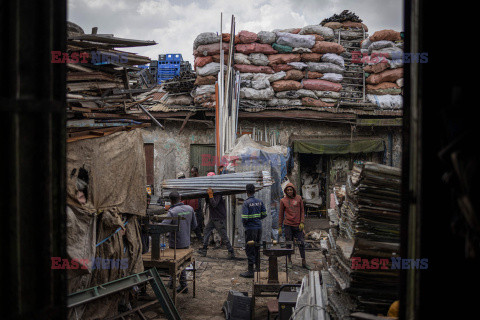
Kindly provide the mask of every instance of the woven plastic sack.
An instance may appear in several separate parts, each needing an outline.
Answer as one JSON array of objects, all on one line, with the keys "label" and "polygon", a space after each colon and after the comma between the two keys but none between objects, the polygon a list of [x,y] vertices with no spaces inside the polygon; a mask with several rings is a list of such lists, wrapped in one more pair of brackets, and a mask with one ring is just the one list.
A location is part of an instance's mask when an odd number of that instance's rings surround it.
[{"label": "woven plastic sack", "polygon": [[311,71],[306,70],[305,73],[305,78],[308,79],[321,79],[323,77],[323,73]]},{"label": "woven plastic sack", "polygon": [[293,48],[290,46],[285,45],[281,45],[277,43],[273,43],[272,46],[273,49],[278,51],[280,53],[289,53],[293,51]]},{"label": "woven plastic sack", "polygon": [[295,53],[310,53],[312,52],[311,49],[299,47],[295,48],[293,48],[292,52]]},{"label": "woven plastic sack", "polygon": [[212,56],[209,56],[205,57],[196,57],[194,61],[194,66],[197,67],[202,67],[209,63],[213,62],[213,60]]},{"label": "woven plastic sack", "polygon": [[322,80],[324,80],[339,83],[343,80],[343,76],[341,74],[333,73],[325,73],[321,79]]},{"label": "woven plastic sack", "polygon": [[194,85],[198,86],[203,85],[208,85],[215,84],[216,80],[217,80],[215,76],[212,75],[210,76],[201,77],[203,76],[197,76],[195,81],[194,84]]},{"label": "woven plastic sack", "polygon": [[324,102],[319,99],[316,99],[308,97],[304,97],[303,99],[302,97],[302,104],[306,106],[317,107],[333,107],[336,106],[332,103],[328,103]]},{"label": "woven plastic sack", "polygon": [[200,76],[204,76],[217,75],[220,70],[220,64],[218,63],[212,62],[202,67],[198,67],[196,73]]},{"label": "woven plastic sack", "polygon": [[268,80],[271,82],[273,82],[281,80],[285,78],[287,74],[286,73],[285,71],[279,71],[281,72],[277,72],[271,75],[269,75]]},{"label": "woven plastic sack", "polygon": [[323,55],[318,53],[303,53],[305,54],[301,54],[301,61],[306,62],[320,62]]},{"label": "woven plastic sack", "polygon": [[[220,54],[220,47],[219,43],[214,43],[212,44],[201,45],[195,50],[194,51],[194,56],[206,56]],[[222,43],[222,47],[225,53],[226,55],[229,51],[229,47],[228,43]]]},{"label": "woven plastic sack", "polygon": [[251,64],[259,66],[266,66],[269,64],[269,60],[267,56],[265,54],[261,53],[253,53],[248,56],[248,60],[252,63]]},{"label": "woven plastic sack", "polygon": [[291,91],[285,91],[277,92],[275,93],[275,97],[282,99],[296,99],[300,98],[300,96],[298,92],[298,90],[294,91],[293,90]]},{"label": "woven plastic sack", "polygon": [[403,106],[403,97],[400,95],[377,95],[367,94],[367,98],[370,102],[375,104],[382,109],[401,109]]},{"label": "woven plastic sack", "polygon": [[241,43],[246,44],[255,42],[258,38],[257,39],[257,34],[249,31],[243,30],[241,31],[240,31],[238,35],[240,42]]},{"label": "woven plastic sack", "polygon": [[234,56],[234,63],[237,64],[245,64],[247,65],[251,64],[250,59],[249,61],[249,56],[242,53],[235,53]]},{"label": "woven plastic sack", "polygon": [[301,82],[303,83],[303,88],[310,90],[319,91],[331,91],[338,92],[342,89],[342,85],[338,83],[334,83],[329,81],[324,80],[310,79],[305,79]]},{"label": "woven plastic sack", "polygon": [[220,36],[213,32],[206,32],[198,35],[194,41],[193,46],[193,50],[197,49],[199,45],[205,45],[209,44],[216,43],[220,42]]},{"label": "woven plastic sack", "polygon": [[279,52],[275,50],[274,50],[271,45],[267,44],[255,43],[251,43],[249,44],[239,44],[235,46],[236,52],[247,54],[254,53],[275,54]]},{"label": "woven plastic sack", "polygon": [[336,64],[341,67],[343,68],[345,67],[344,58],[336,54],[332,53],[326,53],[321,57],[321,61],[324,62],[328,62]]},{"label": "woven plastic sack", "polygon": [[384,82],[377,85],[368,85],[366,86],[366,90],[368,94],[379,95],[384,95],[388,94],[392,95],[396,95],[401,93],[401,89],[396,83],[388,82]]},{"label": "woven plastic sack", "polygon": [[270,87],[267,88],[262,90],[256,90],[252,88],[241,88],[240,91],[240,98],[242,99],[263,100],[268,100],[273,98],[275,93],[274,94],[274,90]]},{"label": "woven plastic sack", "polygon": [[344,69],[337,65],[332,63],[326,62],[314,63],[316,62],[307,62],[308,70],[308,71],[312,71],[324,73],[336,73],[343,74],[344,70]]},{"label": "woven plastic sack", "polygon": [[254,73],[240,73],[240,78],[243,80],[252,80],[252,79],[254,75]]},{"label": "woven plastic sack", "polygon": [[337,99],[341,98],[341,94],[340,92],[326,91],[314,91],[317,97],[320,98],[328,98]]},{"label": "woven plastic sack", "polygon": [[310,25],[302,28],[299,34],[303,35],[308,34],[308,35],[315,34],[321,35],[324,39],[331,39],[334,37],[334,33],[332,29],[328,27],[324,26],[316,25]]},{"label": "woven plastic sack", "polygon": [[373,50],[379,50],[385,48],[393,47],[395,46],[393,42],[392,41],[382,40],[381,41],[373,42],[368,48],[370,54]]},{"label": "woven plastic sack", "polygon": [[276,43],[282,45],[293,47],[312,48],[315,44],[315,37],[311,35],[302,35],[287,33],[277,32],[278,39],[277,39]]},{"label": "woven plastic sack", "polygon": [[290,70],[286,72],[285,80],[292,80],[299,81],[303,79],[304,78],[304,74],[302,71],[298,70]]},{"label": "woven plastic sack", "polygon": [[272,88],[273,87],[274,92],[283,91],[298,90],[302,88],[302,84],[300,82],[291,80],[282,80],[271,83]]},{"label": "woven plastic sack", "polygon": [[369,38],[364,39],[361,43],[361,49],[368,49],[369,47],[372,43]]},{"label": "woven plastic sack", "polygon": [[271,100],[267,101],[267,106],[272,106],[270,107],[279,106],[300,106],[302,105],[302,101],[299,99],[284,99],[272,98]]},{"label": "woven plastic sack", "polygon": [[298,70],[303,70],[307,68],[309,66],[306,63],[302,62],[291,62],[287,63],[287,64]]},{"label": "woven plastic sack", "polygon": [[399,68],[395,69],[392,69],[386,70],[380,73],[370,75],[366,80],[366,83],[371,84],[378,84],[384,82],[394,82],[399,79],[403,77],[403,68]]},{"label": "woven plastic sack", "polygon": [[383,30],[375,32],[371,37],[370,35],[369,39],[373,42],[384,40],[391,41],[396,41],[401,40],[401,36],[399,32],[392,30]]},{"label": "woven plastic sack", "polygon": [[317,53],[333,53],[340,54],[346,50],[340,44],[333,42],[321,41],[317,41],[313,47],[311,48],[312,52]]},{"label": "woven plastic sack", "polygon": [[165,104],[170,105],[192,105],[193,103],[193,99],[191,96],[187,95],[180,95],[176,96],[169,96],[166,101]]},{"label": "woven plastic sack", "polygon": [[257,35],[258,39],[260,43],[269,44],[275,43],[276,37],[275,33],[266,31],[260,31]]},{"label": "woven plastic sack", "polygon": [[272,68],[273,68],[274,72],[278,73],[278,72],[291,70],[294,69],[293,67],[287,64],[271,64]]},{"label": "woven plastic sack", "polygon": [[259,90],[268,88],[269,86],[270,88],[270,80],[269,82],[268,77],[266,74],[258,73],[253,76],[251,84],[253,89]]},{"label": "woven plastic sack", "polygon": [[262,73],[273,74],[274,72],[272,68],[268,66],[260,66],[235,64],[234,67],[237,70],[242,73],[244,72],[249,73]]},{"label": "woven plastic sack", "polygon": [[201,85],[196,88],[193,93],[193,96],[197,96],[205,94],[214,94],[215,92],[215,85]]},{"label": "woven plastic sack", "polygon": [[301,58],[300,54],[276,54],[272,55],[269,55],[268,58],[271,65],[276,64],[286,64],[290,62],[299,62]]},{"label": "woven plastic sack", "polygon": [[324,24],[324,27],[327,27],[333,29],[333,30],[341,28],[343,26],[342,23],[338,22],[328,22]]},{"label": "woven plastic sack", "polygon": [[317,99],[317,97],[313,90],[301,89],[296,91],[299,97],[310,97],[316,99]]}]

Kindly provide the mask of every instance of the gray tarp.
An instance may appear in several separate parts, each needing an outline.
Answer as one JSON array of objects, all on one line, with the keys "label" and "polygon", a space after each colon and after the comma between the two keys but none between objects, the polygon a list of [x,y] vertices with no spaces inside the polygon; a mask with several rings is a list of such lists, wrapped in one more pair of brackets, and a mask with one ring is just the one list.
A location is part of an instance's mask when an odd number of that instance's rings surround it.
[{"label": "gray tarp", "polygon": [[[137,215],[144,215],[146,211],[146,176],[143,140],[140,130],[116,133],[103,137],[72,142],[67,145],[67,259],[89,259],[88,269],[68,269],[68,292],[71,293],[143,271],[142,248]],[[69,310],[69,319],[102,319],[117,313],[118,303],[129,294],[124,292],[87,304],[76,307]],[[83,169],[88,174],[87,189],[87,203],[80,204],[76,196],[79,184],[78,175]],[[104,269],[93,266],[96,258],[107,259],[128,259],[128,266]],[[121,225],[125,227],[116,232]]]}]

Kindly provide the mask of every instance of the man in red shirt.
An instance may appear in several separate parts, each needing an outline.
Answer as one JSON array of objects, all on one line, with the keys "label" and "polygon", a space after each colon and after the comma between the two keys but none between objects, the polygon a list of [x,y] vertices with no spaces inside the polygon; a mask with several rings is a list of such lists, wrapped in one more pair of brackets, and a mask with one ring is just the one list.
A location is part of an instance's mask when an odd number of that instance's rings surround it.
[{"label": "man in red shirt", "polygon": [[[291,183],[288,183],[284,190],[285,197],[281,199],[280,203],[278,231],[280,236],[282,231],[282,227],[284,224],[285,237],[286,241],[292,241],[295,237],[299,243],[299,248],[302,261],[302,267],[311,270],[310,266],[307,265],[305,257],[304,228],[304,222],[305,218],[303,202],[301,196],[296,194],[295,186]],[[292,266],[291,256],[289,254],[288,258],[288,262],[287,266],[291,268]],[[289,244],[287,247],[291,247]]]}]

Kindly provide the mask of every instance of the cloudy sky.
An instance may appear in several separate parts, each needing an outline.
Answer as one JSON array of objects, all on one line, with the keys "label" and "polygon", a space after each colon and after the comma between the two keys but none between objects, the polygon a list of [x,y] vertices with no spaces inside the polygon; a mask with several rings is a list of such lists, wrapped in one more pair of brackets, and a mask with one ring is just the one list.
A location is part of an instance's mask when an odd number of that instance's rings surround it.
[{"label": "cloudy sky", "polygon": [[323,19],[347,9],[358,15],[368,27],[370,35],[375,31],[384,29],[403,30],[403,1],[397,0],[219,0],[68,0],[68,20],[81,26],[86,33],[91,33],[92,27],[98,27],[98,33],[113,34],[118,37],[143,40],[154,40],[158,45],[146,47],[137,47],[126,50],[156,59],[160,53],[181,53],[185,59],[193,63],[193,41],[200,32],[220,32],[220,13],[223,13],[223,32],[230,32],[231,15],[234,15],[236,20],[236,33],[242,30],[257,32],[278,29],[296,28],[320,23]]}]

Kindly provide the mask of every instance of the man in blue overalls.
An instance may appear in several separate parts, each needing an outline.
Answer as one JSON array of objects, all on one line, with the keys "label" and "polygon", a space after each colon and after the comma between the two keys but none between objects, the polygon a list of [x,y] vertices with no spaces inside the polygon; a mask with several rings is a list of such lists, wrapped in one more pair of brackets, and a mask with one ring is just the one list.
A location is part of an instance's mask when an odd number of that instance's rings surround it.
[{"label": "man in blue overalls", "polygon": [[242,210],[242,221],[245,231],[245,248],[248,260],[248,271],[240,274],[240,276],[247,278],[254,278],[254,267],[256,260],[256,246],[250,246],[246,244],[252,240],[259,244],[262,237],[262,224],[261,220],[267,216],[266,210],[263,202],[260,200],[254,197],[255,191],[255,186],[252,184],[247,184],[246,189],[248,198],[244,202]]}]

